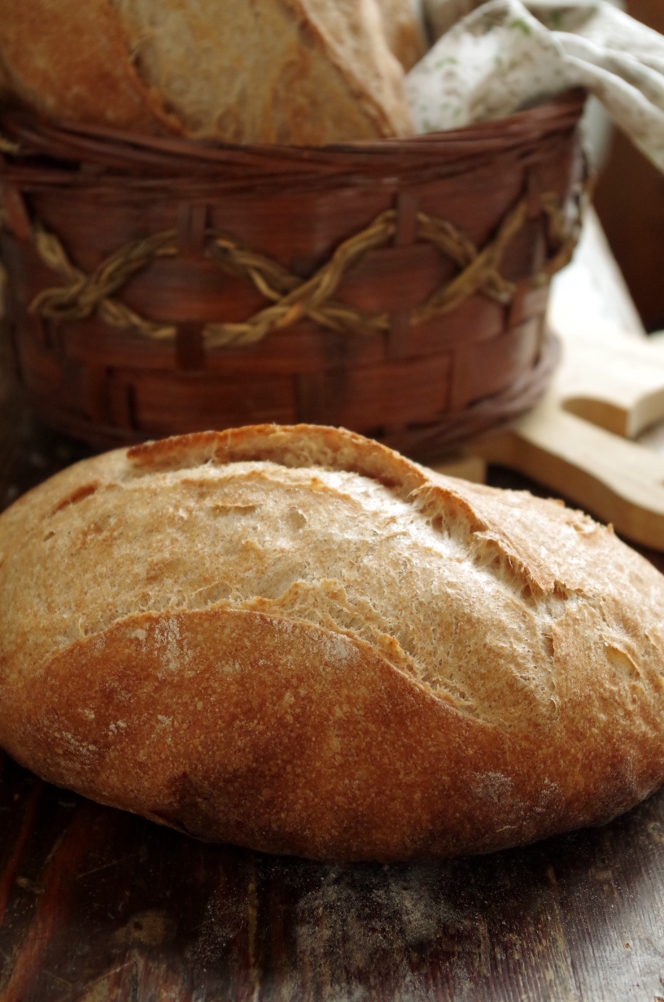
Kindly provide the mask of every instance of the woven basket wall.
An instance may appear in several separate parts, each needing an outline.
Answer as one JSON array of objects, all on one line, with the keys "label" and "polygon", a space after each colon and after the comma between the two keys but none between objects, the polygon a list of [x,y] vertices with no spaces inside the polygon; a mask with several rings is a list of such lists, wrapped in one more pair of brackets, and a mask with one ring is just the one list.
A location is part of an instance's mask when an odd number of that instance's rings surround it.
[{"label": "woven basket wall", "polygon": [[9,318],[18,369],[34,408],[51,425],[102,446],[176,433],[268,421],[338,424],[379,438],[415,456],[433,456],[515,418],[539,399],[555,363],[555,347],[544,328],[549,276],[568,260],[577,234],[582,170],[576,130],[584,95],[576,93],[505,120],[418,139],[321,149],[215,147],[176,140],[146,140],[107,131],[61,128],[5,115],[1,179],[4,202],[1,252],[9,277]]}]

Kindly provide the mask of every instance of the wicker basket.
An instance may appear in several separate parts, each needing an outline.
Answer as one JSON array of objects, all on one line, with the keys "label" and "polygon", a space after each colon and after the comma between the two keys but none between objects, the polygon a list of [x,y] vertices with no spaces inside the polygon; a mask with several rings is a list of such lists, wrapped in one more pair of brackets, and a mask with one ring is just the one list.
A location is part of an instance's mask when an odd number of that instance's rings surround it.
[{"label": "wicker basket", "polygon": [[406,141],[312,149],[215,146],[177,140],[150,140],[104,130],[65,128],[6,114],[4,123],[2,256],[9,275],[9,318],[18,369],[34,408],[51,425],[101,446],[175,433],[269,421],[338,424],[372,435],[418,457],[431,457],[513,419],[537,402],[555,365],[556,347],[544,327],[549,277],[569,260],[578,233],[583,171],[576,130],[584,95],[577,92],[505,120]]}]

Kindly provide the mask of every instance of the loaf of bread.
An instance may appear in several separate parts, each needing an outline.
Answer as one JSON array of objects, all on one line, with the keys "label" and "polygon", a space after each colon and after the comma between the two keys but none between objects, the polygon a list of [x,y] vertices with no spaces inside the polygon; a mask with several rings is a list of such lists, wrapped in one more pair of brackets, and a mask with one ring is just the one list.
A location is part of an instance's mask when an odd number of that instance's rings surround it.
[{"label": "loaf of bread", "polygon": [[[405,100],[404,71],[387,44],[388,28],[399,50],[408,45],[407,0],[383,0],[390,8],[384,27],[377,0],[179,0],[10,0],[0,0],[0,62],[15,94],[27,105],[56,120],[118,127],[144,133],[172,132],[236,143],[324,144],[333,142],[407,135],[413,127]],[[415,18],[411,11],[411,35],[416,33]]]},{"label": "loaf of bread", "polygon": [[664,578],[648,563],[591,518],[557,503],[441,477],[358,435],[330,428],[271,426],[189,435],[101,455],[66,470],[17,501],[0,518],[0,746],[45,779],[199,837],[327,860],[396,860],[488,852],[611,818],[648,796],[664,780]]}]

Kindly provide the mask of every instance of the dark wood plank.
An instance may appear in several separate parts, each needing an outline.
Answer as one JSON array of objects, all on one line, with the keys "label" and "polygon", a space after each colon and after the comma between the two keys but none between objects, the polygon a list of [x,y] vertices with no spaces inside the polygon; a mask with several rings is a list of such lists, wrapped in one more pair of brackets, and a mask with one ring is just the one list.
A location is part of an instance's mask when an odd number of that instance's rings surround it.
[{"label": "dark wood plank", "polygon": [[70,1000],[155,999],[345,999],[536,1000],[540,1002],[652,999],[661,994],[664,963],[664,800],[661,794],[606,828],[579,832],[525,849],[482,858],[415,865],[322,865],[298,859],[274,858],[232,847],[204,845],[133,816],[98,806],[44,784],[5,758],[0,803],[11,819],[2,836],[3,873],[10,877],[0,929],[0,999],[4,1002],[66,1002]]}]

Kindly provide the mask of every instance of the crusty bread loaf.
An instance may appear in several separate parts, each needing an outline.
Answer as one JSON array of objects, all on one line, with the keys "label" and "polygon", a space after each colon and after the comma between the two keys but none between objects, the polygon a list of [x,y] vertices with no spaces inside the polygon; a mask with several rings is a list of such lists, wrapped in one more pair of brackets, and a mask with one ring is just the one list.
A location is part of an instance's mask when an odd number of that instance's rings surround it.
[{"label": "crusty bread loaf", "polygon": [[388,47],[376,0],[209,0],[24,0],[0,0],[0,58],[19,98],[51,118],[89,124],[112,125],[140,132],[178,131],[187,136],[241,143],[327,144],[332,142],[406,135],[413,131],[405,97],[403,69]]},{"label": "crusty bread loaf", "polygon": [[605,528],[559,504],[438,476],[359,436],[330,428],[266,426],[180,437],[84,460],[26,495],[0,517],[0,746],[50,781],[204,838],[317,858],[393,860],[494,850],[613,817],[651,793],[664,779],[664,577]]}]

